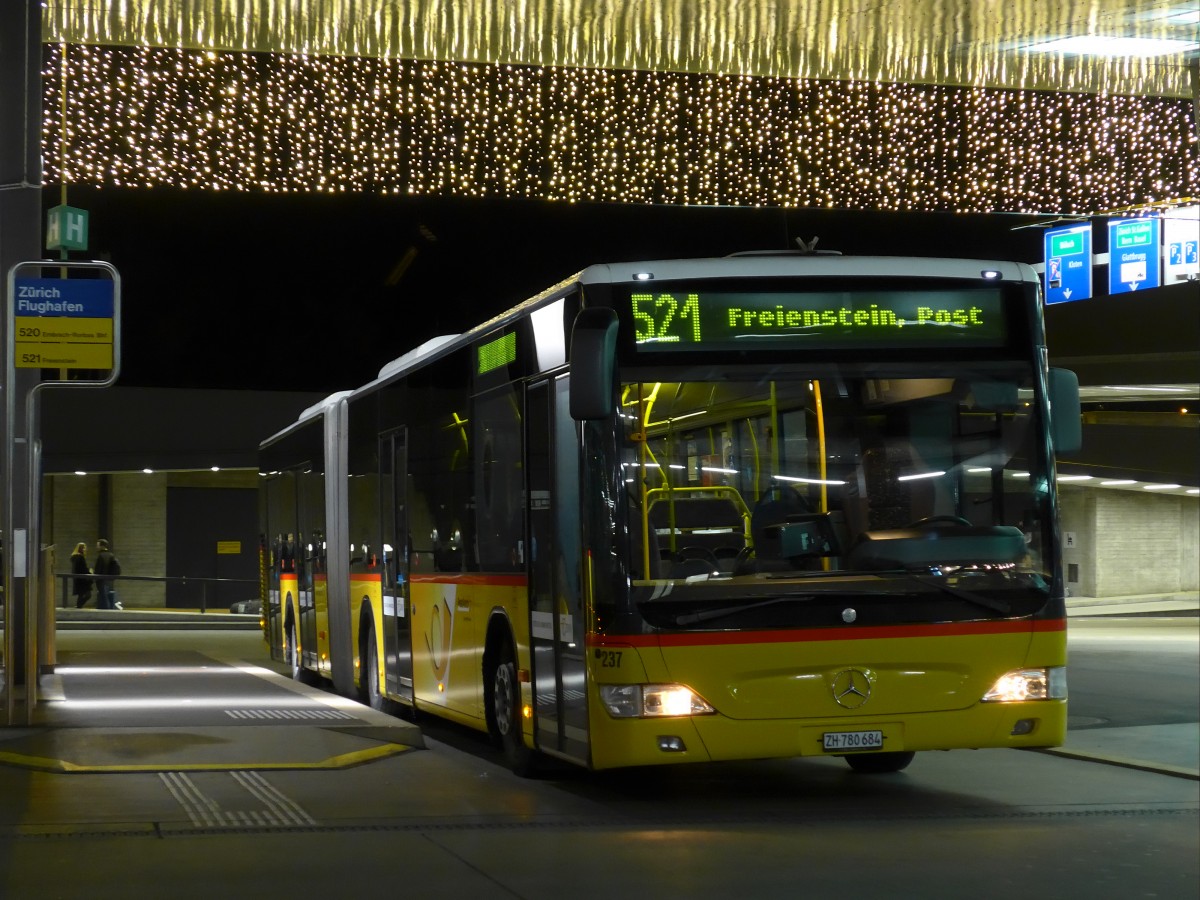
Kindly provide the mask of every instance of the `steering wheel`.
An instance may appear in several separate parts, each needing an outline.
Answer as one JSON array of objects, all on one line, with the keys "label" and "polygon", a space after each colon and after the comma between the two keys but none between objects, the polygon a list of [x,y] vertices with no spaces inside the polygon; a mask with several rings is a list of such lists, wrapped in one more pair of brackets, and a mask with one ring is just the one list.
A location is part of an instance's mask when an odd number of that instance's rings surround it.
[{"label": "steering wheel", "polygon": [[971,526],[971,522],[963,517],[955,515],[935,515],[922,518],[905,526],[907,528],[926,528],[935,527],[939,525],[946,525]]},{"label": "steering wheel", "polygon": [[680,562],[691,560],[701,560],[712,565],[713,570],[719,570],[719,562],[714,552],[706,548],[697,546],[684,546],[674,553],[674,560]]}]

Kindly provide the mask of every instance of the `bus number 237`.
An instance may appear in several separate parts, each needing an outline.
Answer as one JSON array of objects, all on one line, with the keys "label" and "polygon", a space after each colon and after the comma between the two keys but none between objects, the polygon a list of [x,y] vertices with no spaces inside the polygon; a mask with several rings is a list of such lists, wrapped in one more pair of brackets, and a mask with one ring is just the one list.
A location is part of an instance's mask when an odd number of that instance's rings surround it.
[{"label": "bus number 237", "polygon": [[600,663],[601,668],[620,668],[621,660],[623,651],[596,649],[595,654]]},{"label": "bus number 237", "polygon": [[698,343],[702,340],[698,295],[689,293],[681,304],[679,296],[668,293],[653,294],[647,293],[632,294],[632,310],[636,325],[636,343],[684,341]]}]

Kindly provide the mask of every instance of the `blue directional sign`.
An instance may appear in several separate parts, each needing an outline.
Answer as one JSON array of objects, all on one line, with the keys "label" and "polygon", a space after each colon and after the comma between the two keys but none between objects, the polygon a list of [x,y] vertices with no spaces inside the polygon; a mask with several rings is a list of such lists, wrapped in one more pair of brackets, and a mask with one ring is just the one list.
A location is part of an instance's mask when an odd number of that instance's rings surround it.
[{"label": "blue directional sign", "polygon": [[1161,283],[1161,242],[1160,237],[1161,219],[1148,217],[1132,219],[1108,220],[1109,251],[1109,295],[1132,292],[1143,289],[1158,287]]},{"label": "blue directional sign", "polygon": [[62,372],[74,369],[114,370],[115,322],[115,281],[109,279],[16,278],[12,281],[13,337],[13,363],[16,368],[56,369]]},{"label": "blue directional sign", "polygon": [[1087,299],[1092,296],[1092,248],[1090,223],[1046,230],[1044,234],[1045,296],[1047,304]]},{"label": "blue directional sign", "polygon": [[114,314],[114,282],[108,279],[17,278],[14,282],[14,312],[16,317],[41,316],[87,318],[112,318]]},{"label": "blue directional sign", "polygon": [[1168,285],[1200,279],[1200,206],[1175,207],[1165,212],[1162,221],[1162,241],[1166,250],[1163,268],[1163,284]]}]

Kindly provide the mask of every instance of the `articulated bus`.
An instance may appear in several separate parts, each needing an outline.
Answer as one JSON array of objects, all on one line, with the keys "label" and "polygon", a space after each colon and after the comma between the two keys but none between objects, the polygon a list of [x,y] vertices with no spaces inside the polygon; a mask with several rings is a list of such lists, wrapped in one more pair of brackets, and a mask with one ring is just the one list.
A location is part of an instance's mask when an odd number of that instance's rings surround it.
[{"label": "articulated bus", "polygon": [[317,404],[261,446],[264,625],[271,652],[300,678],[327,679],[335,690],[402,714],[433,714],[492,734],[513,769],[526,774],[547,755],[595,769],[737,759],[836,756],[858,771],[895,772],[922,750],[1055,746],[1065,740],[1066,635],[1053,454],[1080,441],[1079,389],[1073,373],[1048,368],[1038,277],[1023,263],[751,253],[714,258],[594,265],[466,333],[434,339],[383,367],[375,381]]}]

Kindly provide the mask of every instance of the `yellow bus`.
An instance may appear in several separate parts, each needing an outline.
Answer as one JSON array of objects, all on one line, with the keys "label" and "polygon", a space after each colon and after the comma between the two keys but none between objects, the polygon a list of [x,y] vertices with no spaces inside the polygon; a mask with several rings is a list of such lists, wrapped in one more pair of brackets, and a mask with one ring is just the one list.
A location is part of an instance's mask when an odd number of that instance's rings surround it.
[{"label": "yellow bus", "polygon": [[856,772],[899,771],[922,749],[1058,746],[1066,724],[1065,617],[1053,452],[1079,444],[1079,391],[1073,373],[1048,369],[1037,275],[1023,263],[753,253],[716,258],[594,265],[464,334],[435,338],[385,366],[375,381],[317,404],[260,446],[265,628],[272,653],[302,678],[320,679],[379,708],[432,714],[492,733],[515,771],[530,772],[546,755],[594,768],[795,756],[842,756]]}]

